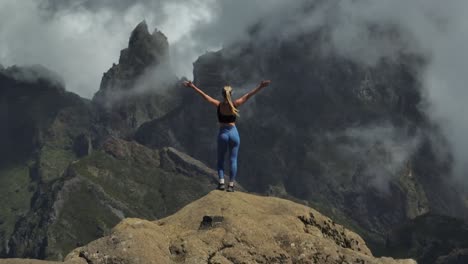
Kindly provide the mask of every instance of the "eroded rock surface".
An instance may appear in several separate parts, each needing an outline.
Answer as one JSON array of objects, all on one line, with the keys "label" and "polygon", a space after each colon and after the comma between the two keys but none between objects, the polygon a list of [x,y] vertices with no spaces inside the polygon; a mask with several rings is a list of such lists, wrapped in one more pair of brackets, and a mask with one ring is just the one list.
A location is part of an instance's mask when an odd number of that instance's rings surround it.
[{"label": "eroded rock surface", "polygon": [[[150,221],[134,218],[127,218],[118,224],[109,235],[74,250],[66,257],[65,263],[101,264],[162,263],[390,263],[416,263],[413,259],[397,260],[390,258],[378,258],[374,257],[362,238],[355,233],[335,223],[330,219],[313,209],[284,199],[258,196],[241,192],[230,193],[218,191],[212,191],[207,195],[183,208],[175,214],[157,221]],[[211,216],[212,224],[200,229],[200,224]],[[8,263],[3,260],[1,264]]]}]

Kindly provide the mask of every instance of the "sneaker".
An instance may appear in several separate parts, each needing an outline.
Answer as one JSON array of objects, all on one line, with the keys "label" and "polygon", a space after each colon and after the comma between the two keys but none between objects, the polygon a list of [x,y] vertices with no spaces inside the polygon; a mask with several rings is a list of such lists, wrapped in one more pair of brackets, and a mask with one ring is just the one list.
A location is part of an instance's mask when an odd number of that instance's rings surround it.
[{"label": "sneaker", "polygon": [[223,191],[225,190],[225,184],[223,183],[219,183],[217,189]]},{"label": "sneaker", "polygon": [[227,192],[234,192],[234,186],[229,185],[227,189]]}]

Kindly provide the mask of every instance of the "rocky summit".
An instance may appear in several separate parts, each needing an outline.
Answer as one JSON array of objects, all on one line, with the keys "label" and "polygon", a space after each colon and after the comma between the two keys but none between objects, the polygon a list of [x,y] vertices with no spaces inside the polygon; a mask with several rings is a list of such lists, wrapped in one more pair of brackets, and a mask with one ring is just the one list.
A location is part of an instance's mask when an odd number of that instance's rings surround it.
[{"label": "rocky summit", "polygon": [[[345,228],[312,208],[279,198],[258,196],[241,192],[228,193],[215,190],[186,206],[171,216],[155,221],[132,218],[124,219],[106,236],[74,250],[66,257],[64,263],[102,264],[135,263],[296,263],[417,263],[412,259],[398,260],[384,257],[378,258],[374,257],[362,238],[355,233]],[[6,259],[0,260],[0,264],[13,263],[23,264],[36,262],[30,260],[16,260]],[[58,262],[40,262],[36,263],[56,263]]]}]

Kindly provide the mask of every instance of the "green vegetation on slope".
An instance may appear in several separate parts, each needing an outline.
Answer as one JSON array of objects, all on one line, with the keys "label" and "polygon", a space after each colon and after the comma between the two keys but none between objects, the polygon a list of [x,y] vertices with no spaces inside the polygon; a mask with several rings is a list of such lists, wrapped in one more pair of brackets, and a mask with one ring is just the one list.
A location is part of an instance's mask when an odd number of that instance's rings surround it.
[{"label": "green vegetation on slope", "polygon": [[8,167],[0,169],[0,201],[2,201],[0,204],[0,241],[6,241],[12,233],[15,225],[18,218],[29,210],[30,201],[33,194],[34,184],[30,182],[29,169],[27,166],[14,166],[12,165]]},{"label": "green vegetation on slope", "polygon": [[[136,143],[113,139],[109,145],[114,149],[110,151],[100,150],[95,151],[90,155],[72,163],[67,170],[54,199],[52,223],[47,230],[48,241],[47,252],[48,259],[62,259],[70,250],[107,234],[110,229],[125,217],[139,217],[149,219],[158,219],[173,213],[183,206],[209,192],[214,186],[212,177],[198,173],[196,168],[192,170],[184,170],[179,163],[174,168],[170,164],[175,164],[166,150],[151,150]],[[112,151],[123,154],[115,157]]]}]

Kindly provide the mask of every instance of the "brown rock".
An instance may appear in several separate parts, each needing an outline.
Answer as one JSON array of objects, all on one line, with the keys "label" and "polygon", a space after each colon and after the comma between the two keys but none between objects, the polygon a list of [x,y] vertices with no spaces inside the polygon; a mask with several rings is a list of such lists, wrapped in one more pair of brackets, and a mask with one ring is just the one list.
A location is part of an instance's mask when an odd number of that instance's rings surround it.
[{"label": "brown rock", "polygon": [[[287,200],[270,197],[264,197],[238,192],[230,193],[218,191],[213,192],[188,205],[172,216],[154,222],[133,218],[125,219],[114,228],[111,234],[73,251],[66,257],[65,263],[78,263],[83,260],[87,263],[99,264],[162,263],[403,263],[414,264],[414,260],[396,260],[389,258],[374,258],[361,237],[337,224],[313,209]],[[211,220],[212,224],[200,229],[201,222]]]}]

